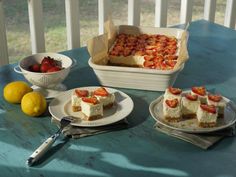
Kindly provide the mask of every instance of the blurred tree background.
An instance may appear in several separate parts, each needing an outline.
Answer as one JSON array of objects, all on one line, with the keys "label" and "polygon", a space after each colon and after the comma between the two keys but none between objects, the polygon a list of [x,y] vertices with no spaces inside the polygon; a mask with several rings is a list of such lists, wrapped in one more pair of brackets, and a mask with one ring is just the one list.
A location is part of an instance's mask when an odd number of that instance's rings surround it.
[{"label": "blurred tree background", "polygon": [[[28,9],[27,0],[3,0],[6,24],[8,45],[10,63],[15,62],[26,56],[31,55],[31,47],[29,26]],[[43,4],[43,14],[45,34],[46,48],[46,52],[59,52],[67,49],[66,38],[65,4],[65,0],[42,0]],[[81,46],[85,46],[87,40],[92,37],[98,35],[98,0],[80,0],[79,3],[80,12],[81,40]],[[128,0],[111,0],[112,6],[112,15],[115,25],[127,24],[127,11]],[[141,0],[141,26],[154,26],[154,22],[155,0]],[[168,26],[174,25],[179,23],[180,0],[169,0],[168,7]],[[226,0],[217,0],[216,18],[215,22],[223,25],[224,17],[224,13],[226,4]],[[194,0],[193,13],[193,20],[201,19],[203,18],[204,0]]]}]

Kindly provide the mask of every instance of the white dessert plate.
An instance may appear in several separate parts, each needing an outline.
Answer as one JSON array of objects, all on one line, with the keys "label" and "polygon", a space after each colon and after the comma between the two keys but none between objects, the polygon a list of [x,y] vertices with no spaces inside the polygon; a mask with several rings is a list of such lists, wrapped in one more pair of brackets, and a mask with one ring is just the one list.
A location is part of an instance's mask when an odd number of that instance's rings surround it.
[{"label": "white dessert plate", "polygon": [[[84,120],[84,115],[81,111],[77,112],[73,112],[72,110],[71,101],[71,96],[74,90],[74,89],[69,90],[59,95],[52,100],[49,105],[49,111],[54,118],[60,121],[64,116],[73,116],[75,119],[71,125],[85,127],[94,127],[106,125],[114,123],[123,119],[129,115],[132,111],[134,106],[134,104],[131,98],[126,94],[118,90],[111,88],[106,87],[107,91],[110,93],[114,93],[116,98],[115,99],[115,103],[112,108],[104,110],[104,114],[102,118],[96,120],[90,121],[88,121]],[[92,91],[100,87],[92,86],[90,87],[81,87],[78,89],[86,89],[90,91]]]},{"label": "white dessert plate", "polygon": [[179,122],[169,122],[164,119],[163,112],[163,105],[162,107],[163,99],[163,95],[162,95],[151,103],[149,107],[149,110],[153,118],[159,123],[169,128],[185,132],[192,133],[207,133],[217,131],[223,129],[224,129],[232,125],[236,122],[236,105],[231,101],[227,98],[223,97],[223,98],[227,103],[224,114],[224,118],[218,118],[217,120],[217,124],[215,127],[207,128],[203,128],[198,126],[198,124],[197,119],[186,119]]}]

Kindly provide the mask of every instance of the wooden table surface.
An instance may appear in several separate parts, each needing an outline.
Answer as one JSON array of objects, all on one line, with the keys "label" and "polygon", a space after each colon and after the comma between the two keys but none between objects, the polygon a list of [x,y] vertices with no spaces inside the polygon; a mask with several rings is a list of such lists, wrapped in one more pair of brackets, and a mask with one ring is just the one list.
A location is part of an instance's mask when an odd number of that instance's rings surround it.
[{"label": "wooden table surface", "polygon": [[[0,67],[0,167],[1,177],[13,176],[24,177],[28,176],[32,177],[37,176],[41,177],[78,176],[88,177],[131,176],[161,176],[165,177],[174,176],[194,176],[198,177],[203,176],[211,177],[215,176],[220,177],[224,176],[231,177],[236,176],[236,144],[235,137],[226,138],[208,150],[203,150],[193,145],[178,139],[168,136],[157,131],[153,127],[155,122],[149,113],[149,104],[164,92],[156,92],[126,89],[118,89],[130,95],[134,102],[134,109],[128,118],[131,123],[130,128],[124,130],[111,132],[79,139],[71,139],[64,141],[62,135],[39,165],[32,167],[25,165],[26,160],[33,151],[48,137],[57,130],[56,126],[50,122],[50,115],[48,114],[39,118],[31,118],[22,113],[19,105],[9,104],[3,98],[2,92],[5,84],[15,80],[24,80],[23,76],[14,72],[13,68],[16,64]],[[236,103],[236,31],[214,24],[201,20],[190,23],[189,32],[189,47],[188,47],[190,58],[185,67],[176,80],[175,86],[180,88],[187,89],[194,85],[205,85],[207,89],[213,89]],[[87,63],[89,56],[85,47],[63,52],[62,53],[76,59],[79,62],[75,69],[71,71],[68,77],[64,82],[68,89],[84,86],[97,86],[99,83],[94,73]]]}]

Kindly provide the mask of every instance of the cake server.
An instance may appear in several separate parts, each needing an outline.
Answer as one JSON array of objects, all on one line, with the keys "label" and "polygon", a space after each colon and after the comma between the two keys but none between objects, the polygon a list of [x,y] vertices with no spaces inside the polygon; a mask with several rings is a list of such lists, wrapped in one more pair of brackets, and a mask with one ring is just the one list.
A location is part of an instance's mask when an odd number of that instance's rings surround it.
[{"label": "cake server", "polygon": [[30,156],[25,163],[29,166],[31,166],[43,156],[50,148],[56,140],[60,135],[64,127],[65,127],[70,124],[73,120],[74,119],[70,116],[66,116],[68,117],[63,117],[60,122],[60,127],[56,133],[51,136],[38,147]]}]

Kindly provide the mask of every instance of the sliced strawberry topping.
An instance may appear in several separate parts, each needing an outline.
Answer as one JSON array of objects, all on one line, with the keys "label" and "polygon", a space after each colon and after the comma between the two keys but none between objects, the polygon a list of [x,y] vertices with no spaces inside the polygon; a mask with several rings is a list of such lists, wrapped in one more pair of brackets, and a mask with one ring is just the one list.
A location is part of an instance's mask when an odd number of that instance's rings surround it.
[{"label": "sliced strawberry topping", "polygon": [[169,66],[164,62],[166,61],[162,61],[161,63],[160,61],[161,67],[161,69],[164,70],[168,70]]},{"label": "sliced strawberry topping", "polygon": [[155,62],[151,61],[146,60],[146,62],[145,60],[143,64],[145,68],[150,68],[155,64],[153,63]]},{"label": "sliced strawberry topping", "polygon": [[215,114],[216,114],[216,107],[214,105],[210,105],[202,104],[199,106],[204,110],[210,113]]},{"label": "sliced strawberry topping", "polygon": [[161,69],[161,61],[156,61],[155,64],[155,68],[157,69]]},{"label": "sliced strawberry topping", "polygon": [[148,55],[152,55],[153,54],[153,50],[145,50],[145,53]]},{"label": "sliced strawberry topping", "polygon": [[82,101],[85,101],[83,102],[94,104],[94,105],[98,103],[98,101],[96,97],[82,97]]},{"label": "sliced strawberry topping", "polygon": [[154,56],[150,55],[145,55],[144,58],[145,61],[148,61],[153,60]]},{"label": "sliced strawberry topping", "polygon": [[178,95],[182,93],[182,90],[178,88],[169,87],[168,89],[169,91],[170,92],[175,95]]},{"label": "sliced strawberry topping", "polygon": [[165,63],[169,66],[173,68],[177,62],[178,61],[172,60],[165,60]]},{"label": "sliced strawberry topping", "polygon": [[199,98],[198,97],[197,95],[192,95],[189,93],[184,96],[189,100],[194,101],[195,101]]},{"label": "sliced strawberry topping", "polygon": [[196,94],[203,96],[206,95],[206,91],[205,87],[192,87],[192,91]]},{"label": "sliced strawberry topping", "polygon": [[209,94],[208,97],[208,99],[214,102],[218,102],[221,101],[222,97],[221,95],[215,95]]},{"label": "sliced strawberry topping", "polygon": [[169,55],[165,57],[165,59],[170,60],[177,60],[178,56],[174,55]]},{"label": "sliced strawberry topping", "polygon": [[171,100],[166,100],[165,102],[168,106],[172,108],[176,108],[178,104],[178,99],[175,99]]},{"label": "sliced strawberry topping", "polygon": [[168,43],[168,45],[177,45],[177,41],[175,40],[169,40]]},{"label": "sliced strawberry topping", "polygon": [[76,89],[75,92],[78,97],[87,97],[89,94],[88,90],[82,90]]},{"label": "sliced strawberry topping", "polygon": [[125,50],[124,48],[123,55],[125,56],[129,56],[131,54],[131,50],[127,48]]},{"label": "sliced strawberry topping", "polygon": [[96,89],[93,94],[99,96],[108,96],[109,94],[107,90],[103,87],[99,87],[101,88]]},{"label": "sliced strawberry topping", "polygon": [[140,56],[144,56],[145,55],[145,51],[139,50],[135,52],[135,55]]}]

